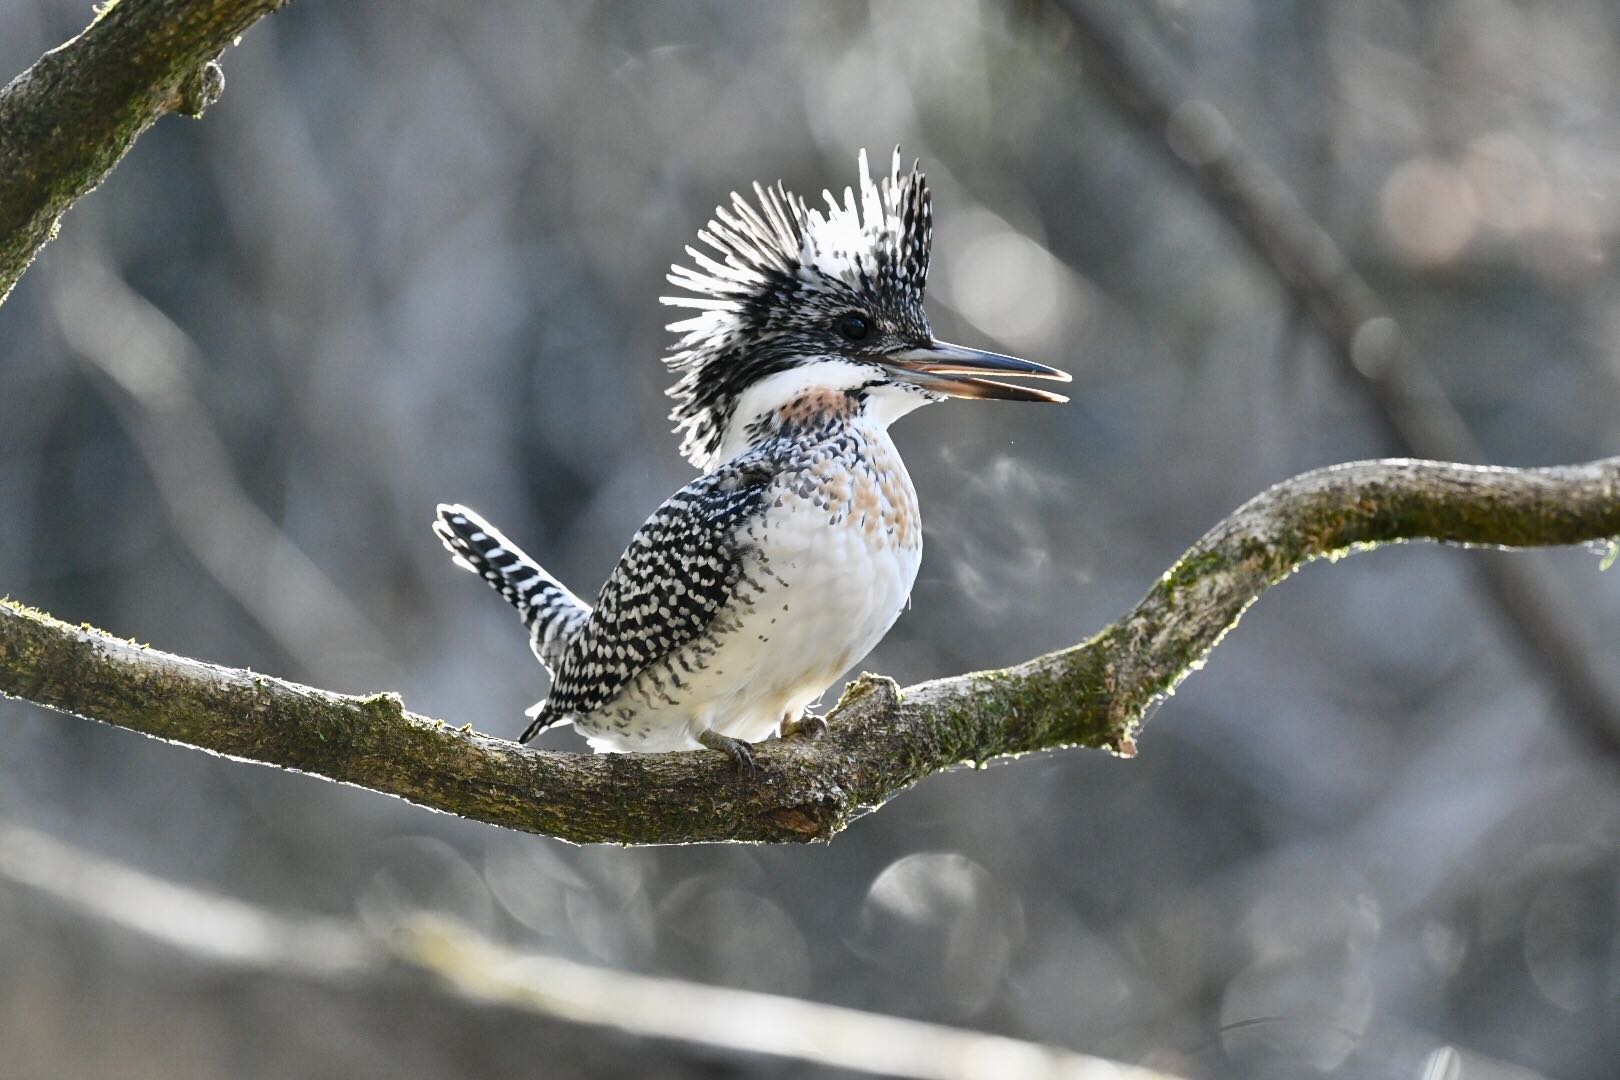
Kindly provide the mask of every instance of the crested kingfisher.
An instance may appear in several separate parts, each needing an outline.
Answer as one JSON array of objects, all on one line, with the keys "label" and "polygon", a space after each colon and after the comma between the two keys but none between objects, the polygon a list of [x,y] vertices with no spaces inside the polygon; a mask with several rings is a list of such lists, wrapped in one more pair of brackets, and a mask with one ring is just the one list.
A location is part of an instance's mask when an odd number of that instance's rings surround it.
[{"label": "crested kingfisher", "polygon": [[554,675],[549,697],[529,710],[523,743],[552,725],[572,722],[598,751],[721,750],[751,770],[751,745],[772,735],[818,734],[826,724],[806,710],[881,640],[906,604],[920,564],[922,532],[915,490],[888,431],[890,423],[921,406],[949,398],[1062,403],[1063,396],[998,380],[1007,376],[1069,381],[1057,368],[935,340],[923,307],[932,231],[930,190],[917,166],[902,174],[898,149],[887,177],[873,183],[864,151],[859,156],[859,192],[825,193],[826,210],[812,207],[783,188],[754,186],[754,203],[735,193],[697,236],[711,252],[686,247],[692,265],[674,264],[667,280],[689,294],[661,300],[695,313],[667,327],[679,337],[664,362],[680,377],[669,391],[682,454],[703,473],[672,496],[640,527],[590,607],[469,508],[441,504],[434,528],[459,565],[480,575],[519,611],[537,657]]}]

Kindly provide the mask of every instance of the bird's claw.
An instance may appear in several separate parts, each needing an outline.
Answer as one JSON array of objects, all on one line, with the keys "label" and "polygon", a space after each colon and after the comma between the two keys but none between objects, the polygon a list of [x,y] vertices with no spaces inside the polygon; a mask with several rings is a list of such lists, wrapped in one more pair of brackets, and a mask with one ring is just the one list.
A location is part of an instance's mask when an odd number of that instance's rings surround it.
[{"label": "bird's claw", "polygon": [[781,737],[786,738],[798,737],[811,741],[817,740],[826,734],[829,729],[827,720],[820,715],[806,711],[797,719],[784,722],[781,729]]},{"label": "bird's claw", "polygon": [[750,779],[758,772],[752,747],[747,742],[729,737],[711,730],[706,730],[698,736],[698,741],[707,748],[725,753],[732,758],[739,776],[745,779]]}]

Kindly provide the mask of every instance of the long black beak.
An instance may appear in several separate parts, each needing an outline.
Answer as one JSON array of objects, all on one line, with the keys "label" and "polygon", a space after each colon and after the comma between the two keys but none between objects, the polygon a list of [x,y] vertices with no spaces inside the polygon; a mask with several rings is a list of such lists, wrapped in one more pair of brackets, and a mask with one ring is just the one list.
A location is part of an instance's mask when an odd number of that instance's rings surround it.
[{"label": "long black beak", "polygon": [[957,398],[1062,403],[1068,400],[1065,396],[984,377],[988,376],[1010,376],[1068,382],[1071,376],[1058,369],[1012,357],[935,340],[926,346],[887,355],[882,362],[906,380],[931,391]]}]

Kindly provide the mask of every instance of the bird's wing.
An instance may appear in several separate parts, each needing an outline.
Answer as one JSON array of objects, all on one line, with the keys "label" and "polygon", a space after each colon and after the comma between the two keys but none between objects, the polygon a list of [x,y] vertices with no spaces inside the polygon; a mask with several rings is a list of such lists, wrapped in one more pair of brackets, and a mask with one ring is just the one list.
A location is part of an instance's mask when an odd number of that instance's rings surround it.
[{"label": "bird's wing", "polygon": [[520,741],[527,741],[545,727],[573,716],[588,714],[606,705],[642,672],[706,632],[745,585],[744,564],[751,547],[747,529],[762,513],[775,470],[769,446],[753,451],[692,482],[668,499],[638,530],[604,586],[589,620],[570,646],[557,671],[551,692]]}]

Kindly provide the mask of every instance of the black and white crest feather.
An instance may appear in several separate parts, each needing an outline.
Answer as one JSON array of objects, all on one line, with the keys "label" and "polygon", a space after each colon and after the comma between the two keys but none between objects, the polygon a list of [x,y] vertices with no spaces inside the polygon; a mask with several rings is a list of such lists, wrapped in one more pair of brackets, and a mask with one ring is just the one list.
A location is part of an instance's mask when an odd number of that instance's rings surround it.
[{"label": "black and white crest feather", "polygon": [[888,176],[873,182],[864,149],[859,156],[859,192],[846,188],[842,203],[825,191],[826,210],[813,208],[781,186],[753,185],[757,204],[736,193],[697,236],[713,253],[687,247],[693,266],[673,265],[668,281],[696,295],[661,298],[665,304],[693,309],[698,313],[668,326],[680,336],[665,362],[681,376],[668,393],[677,401],[671,415],[682,438],[681,453],[701,469],[711,469],[740,394],[756,381],[828,350],[817,335],[829,317],[851,309],[875,315],[903,336],[927,335],[922,307],[931,243],[931,202],[925,179],[916,166],[902,175],[898,148]]}]

